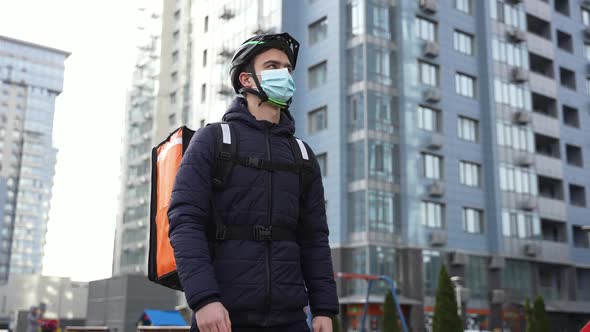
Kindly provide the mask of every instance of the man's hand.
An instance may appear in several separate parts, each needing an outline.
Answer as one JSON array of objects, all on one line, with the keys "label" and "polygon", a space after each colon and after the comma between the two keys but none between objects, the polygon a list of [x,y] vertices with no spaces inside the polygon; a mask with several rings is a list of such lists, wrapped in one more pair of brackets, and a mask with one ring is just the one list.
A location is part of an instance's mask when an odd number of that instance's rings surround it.
[{"label": "man's hand", "polygon": [[198,327],[201,332],[231,332],[231,324],[228,311],[224,307],[220,302],[214,302],[205,306],[199,310],[195,314],[196,321]]},{"label": "man's hand", "polygon": [[315,317],[312,322],[313,332],[332,332],[332,319],[328,317],[321,316],[319,317]]}]

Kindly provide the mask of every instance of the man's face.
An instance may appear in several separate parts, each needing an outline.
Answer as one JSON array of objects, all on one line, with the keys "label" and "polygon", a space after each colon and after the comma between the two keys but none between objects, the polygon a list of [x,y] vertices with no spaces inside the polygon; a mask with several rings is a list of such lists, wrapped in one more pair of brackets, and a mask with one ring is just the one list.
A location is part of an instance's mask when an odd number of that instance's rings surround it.
[{"label": "man's face", "polygon": [[[259,81],[260,79],[260,72],[264,70],[270,70],[287,68],[291,74],[292,66],[287,55],[283,51],[276,49],[270,49],[256,56],[254,60],[254,68],[255,72],[258,76]],[[240,76],[240,80],[243,86],[248,88],[252,88],[256,89],[256,85],[254,81],[250,75],[246,72],[242,72]]]}]

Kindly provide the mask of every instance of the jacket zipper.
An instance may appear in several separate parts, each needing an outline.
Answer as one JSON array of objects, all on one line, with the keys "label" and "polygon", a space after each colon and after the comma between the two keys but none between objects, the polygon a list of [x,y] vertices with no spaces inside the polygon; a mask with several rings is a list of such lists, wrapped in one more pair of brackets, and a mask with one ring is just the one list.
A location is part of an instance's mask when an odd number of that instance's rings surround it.
[{"label": "jacket zipper", "polygon": [[[271,259],[272,241],[266,241],[267,250],[266,271],[266,309],[266,313],[265,317],[264,326],[268,325],[268,320],[270,315],[271,303]],[[268,226],[271,227],[272,225],[272,172],[268,172],[268,186],[267,190],[268,198]],[[270,161],[272,161],[270,145],[270,128],[267,128],[266,133],[266,144],[268,159]]]}]

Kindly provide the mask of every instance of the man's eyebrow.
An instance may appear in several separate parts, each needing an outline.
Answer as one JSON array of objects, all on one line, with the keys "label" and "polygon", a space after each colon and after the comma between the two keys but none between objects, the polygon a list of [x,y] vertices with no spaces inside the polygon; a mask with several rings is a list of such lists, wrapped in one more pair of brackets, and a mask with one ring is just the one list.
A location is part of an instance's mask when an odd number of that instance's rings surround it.
[{"label": "man's eyebrow", "polygon": [[[268,60],[263,63],[263,66],[266,66],[271,64],[280,65],[281,63],[280,61],[272,60]],[[289,63],[287,62],[282,65],[286,68],[290,68],[293,66]]]}]

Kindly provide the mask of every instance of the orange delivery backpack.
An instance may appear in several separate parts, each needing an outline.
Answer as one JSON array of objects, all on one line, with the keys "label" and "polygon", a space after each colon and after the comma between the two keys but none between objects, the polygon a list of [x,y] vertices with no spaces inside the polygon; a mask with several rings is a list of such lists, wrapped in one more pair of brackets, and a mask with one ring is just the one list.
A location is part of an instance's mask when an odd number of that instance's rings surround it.
[{"label": "orange delivery backpack", "polygon": [[183,156],[195,132],[184,125],[174,131],[162,142],[152,149],[151,195],[149,247],[148,260],[148,279],[163,286],[178,290],[183,290],[176,270],[176,264],[169,238],[169,222],[167,214],[175,178]]}]

